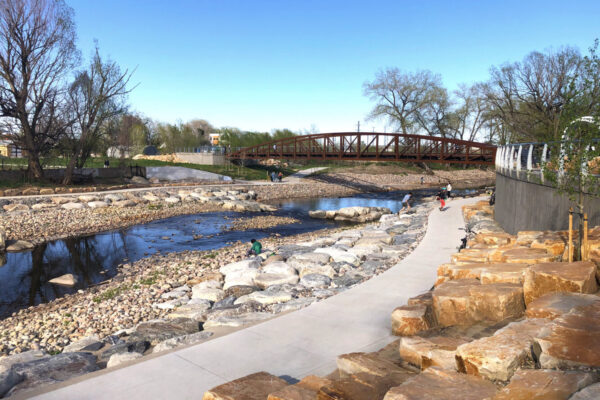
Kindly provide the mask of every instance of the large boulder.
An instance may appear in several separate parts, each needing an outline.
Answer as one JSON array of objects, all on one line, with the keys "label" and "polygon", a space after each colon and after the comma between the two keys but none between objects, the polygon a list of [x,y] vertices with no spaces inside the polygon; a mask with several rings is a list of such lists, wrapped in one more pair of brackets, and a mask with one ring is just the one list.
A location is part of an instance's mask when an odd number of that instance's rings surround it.
[{"label": "large boulder", "polygon": [[480,377],[458,373],[454,371],[442,369],[437,367],[431,367],[400,385],[392,388],[385,395],[384,400],[420,400],[425,399],[448,400],[480,400],[491,399],[497,392],[496,386],[492,383]]},{"label": "large boulder", "polygon": [[157,344],[152,350],[153,353],[156,353],[169,350],[181,346],[185,346],[189,345],[196,344],[209,338],[213,335],[213,332],[204,331],[186,335],[180,336],[165,340]]},{"label": "large boulder", "polygon": [[552,263],[542,263],[531,266],[525,275],[524,286],[523,284],[526,305],[545,294],[559,292],[588,293],[595,293],[598,289],[596,281],[596,265],[592,262],[580,262],[564,263],[554,262]]},{"label": "large boulder", "polygon": [[514,248],[500,252],[498,257],[495,261],[499,262],[523,264],[533,264],[557,261],[561,257],[550,254],[544,249],[520,248]]},{"label": "large boulder", "polygon": [[520,322],[514,322],[499,330],[492,336],[479,339],[459,346],[456,352],[458,371],[473,375],[483,376],[491,380],[500,381],[505,381],[509,380],[518,367],[533,360],[531,349],[534,339],[550,321],[543,319],[527,319]]},{"label": "large boulder", "polygon": [[106,367],[108,368],[112,368],[117,366],[143,357],[140,353],[133,352],[131,353],[118,353],[111,356],[108,361]]},{"label": "large boulder", "polygon": [[588,372],[571,371],[537,370],[526,369],[517,371],[508,385],[501,390],[494,398],[494,400],[544,399],[552,400],[573,399],[572,394],[589,385],[597,381],[597,377],[593,374]]},{"label": "large boulder", "polygon": [[225,298],[225,291],[219,288],[202,287],[202,284],[197,284],[192,289],[192,299],[204,299],[213,302],[217,302]]},{"label": "large boulder", "polygon": [[524,276],[529,266],[528,264],[512,263],[496,263],[494,264],[490,264],[483,266],[480,270],[480,274],[479,278],[483,284],[500,283],[509,283],[522,284],[524,280]]},{"label": "large boulder", "polygon": [[473,279],[461,279],[445,282],[436,287],[432,294],[433,298],[433,308],[435,317],[439,326],[471,325],[479,322],[490,323],[496,323],[508,319],[522,316],[524,312],[523,290],[521,285],[509,283],[496,283],[485,285],[481,285],[480,281]]},{"label": "large boulder", "polygon": [[300,278],[298,275],[294,274],[272,273],[258,273],[254,278],[254,284],[260,288],[263,289],[276,285],[289,284],[294,284],[298,282]]},{"label": "large boulder", "polygon": [[100,340],[100,338],[96,335],[91,335],[93,336],[88,336],[70,344],[63,349],[63,353],[76,352],[85,351],[92,352],[98,350],[104,346],[104,342]]},{"label": "large boulder", "polygon": [[586,387],[582,389],[569,398],[569,400],[595,400],[600,399],[600,383],[597,383]]},{"label": "large boulder", "polygon": [[566,368],[583,366],[596,368],[600,367],[600,302],[595,302],[587,306],[581,306],[573,309],[568,313],[556,318],[535,338],[534,351],[542,368]]},{"label": "large boulder", "polygon": [[412,336],[410,337],[403,337],[400,339],[399,352],[402,359],[416,366],[422,370],[424,370],[432,366],[436,366],[445,369],[454,370],[456,367],[455,354],[457,347],[471,340],[466,338],[458,338],[443,336],[436,336],[426,337]]},{"label": "large boulder", "polygon": [[265,372],[258,372],[226,383],[213,388],[204,393],[202,400],[226,400],[245,399],[249,400],[258,399],[266,399],[272,393],[282,389],[289,385],[286,381],[278,377]]},{"label": "large boulder", "polygon": [[360,373],[364,373],[382,377],[394,372],[399,372],[403,370],[400,367],[392,362],[382,357],[380,357],[375,353],[349,353],[338,356],[337,361],[337,367],[341,378]]},{"label": "large boulder", "polygon": [[317,253],[322,253],[328,255],[336,262],[346,262],[357,267],[360,263],[360,259],[355,255],[341,249],[334,247],[325,247],[323,248],[319,248],[314,251]]},{"label": "large boulder", "polygon": [[260,266],[260,261],[253,259],[247,259],[249,260],[244,260],[237,262],[231,263],[224,266],[219,269],[219,272],[224,275],[249,269],[258,269]]},{"label": "large boulder", "polygon": [[177,318],[179,319],[163,320],[154,320],[140,323],[132,334],[128,339],[129,342],[140,341],[147,341],[153,344],[175,337],[195,333],[200,331],[200,323],[194,320],[185,318]]},{"label": "large boulder", "polygon": [[526,314],[528,318],[545,318],[553,320],[563,315],[568,313],[572,310],[579,307],[586,307],[596,302],[600,302],[600,296],[590,294],[570,293],[549,293],[534,300],[527,305]]},{"label": "large boulder", "polygon": [[429,306],[421,304],[417,304],[415,305],[407,305],[398,307],[393,311],[391,316],[392,332],[394,335],[401,336],[411,336],[423,331],[426,331],[436,326],[436,322]]}]

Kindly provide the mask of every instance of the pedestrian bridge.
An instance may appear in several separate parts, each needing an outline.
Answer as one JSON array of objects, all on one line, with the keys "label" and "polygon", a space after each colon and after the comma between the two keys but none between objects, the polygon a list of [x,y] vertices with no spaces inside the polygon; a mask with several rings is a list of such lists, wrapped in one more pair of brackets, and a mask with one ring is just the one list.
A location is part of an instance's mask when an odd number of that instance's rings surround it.
[{"label": "pedestrian bridge", "polygon": [[381,133],[341,132],[296,136],[276,140],[240,149],[227,155],[229,159],[235,160],[256,159],[291,159],[318,160],[383,161],[438,163],[494,165],[496,153],[496,146],[483,143],[432,136],[414,135],[395,133]]}]

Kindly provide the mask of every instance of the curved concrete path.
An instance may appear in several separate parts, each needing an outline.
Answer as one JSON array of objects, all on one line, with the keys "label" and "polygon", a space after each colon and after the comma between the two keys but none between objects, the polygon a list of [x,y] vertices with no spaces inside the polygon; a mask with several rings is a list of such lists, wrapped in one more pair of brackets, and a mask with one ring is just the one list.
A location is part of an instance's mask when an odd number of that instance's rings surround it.
[{"label": "curved concrete path", "polygon": [[443,212],[435,209],[430,216],[427,232],[420,244],[410,255],[384,273],[351,289],[305,308],[200,344],[155,357],[115,370],[105,370],[82,377],[74,383],[35,397],[35,399],[112,399],[199,399],[205,391],[219,384],[259,371],[266,371],[275,375],[301,378],[309,374],[325,375],[336,369],[336,357],[342,353],[378,350],[395,339],[390,332],[390,316],[393,309],[406,303],[408,298],[429,290],[435,281],[437,266],[449,261],[450,255],[455,252],[465,234],[461,206],[482,198],[454,199],[447,203],[448,209]]}]

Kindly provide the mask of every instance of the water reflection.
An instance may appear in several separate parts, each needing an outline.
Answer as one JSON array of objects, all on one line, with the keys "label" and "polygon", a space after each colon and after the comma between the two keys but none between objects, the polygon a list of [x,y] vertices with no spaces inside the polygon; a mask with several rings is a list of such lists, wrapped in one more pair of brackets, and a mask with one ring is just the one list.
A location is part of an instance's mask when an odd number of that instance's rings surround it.
[{"label": "water reflection", "polygon": [[[365,194],[344,198],[303,199],[291,201],[274,202],[279,208],[275,215],[295,217],[298,223],[265,229],[253,229],[245,231],[229,231],[231,219],[241,217],[239,213],[219,212],[174,217],[128,228],[94,235],[50,242],[39,246],[28,252],[4,254],[5,260],[0,260],[0,296],[0,319],[21,308],[46,302],[108,279],[116,274],[118,265],[126,260],[133,262],[154,253],[175,251],[216,249],[239,240],[246,242],[253,237],[259,239],[277,233],[283,237],[333,226],[335,222],[308,218],[308,211],[318,209],[330,210],[351,206],[372,206],[387,207],[395,212],[401,208],[400,200],[405,192]],[[78,284],[71,288],[48,283],[49,280],[68,273],[78,276]],[[263,214],[259,213],[244,213],[244,218]],[[428,195],[430,191],[414,192],[418,195]],[[198,235],[203,235],[198,239],[193,238]]]}]

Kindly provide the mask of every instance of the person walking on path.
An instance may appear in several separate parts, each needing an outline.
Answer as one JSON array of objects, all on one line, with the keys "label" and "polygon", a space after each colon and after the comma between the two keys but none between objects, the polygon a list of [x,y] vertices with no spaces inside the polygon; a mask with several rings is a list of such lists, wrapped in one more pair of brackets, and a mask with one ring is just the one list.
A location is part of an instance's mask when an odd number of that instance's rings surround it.
[{"label": "person walking on path", "polygon": [[446,187],[447,195],[449,201],[451,198],[452,186],[450,182],[449,182],[447,186]]},{"label": "person walking on path", "polygon": [[252,246],[251,247],[247,252],[247,256],[255,255],[259,255],[260,254],[262,250],[262,246],[260,242],[258,242],[255,238],[251,239]]},{"label": "person walking on path", "polygon": [[444,191],[442,190],[440,191],[439,191],[436,197],[436,199],[440,201],[440,211],[443,211],[445,206],[444,195]]},{"label": "person walking on path", "polygon": [[410,201],[412,198],[412,192],[410,192],[404,196],[402,200],[402,207],[400,211],[401,212],[405,209],[403,208],[407,208],[407,210],[411,210]]}]

